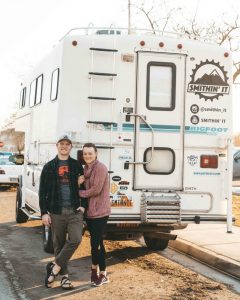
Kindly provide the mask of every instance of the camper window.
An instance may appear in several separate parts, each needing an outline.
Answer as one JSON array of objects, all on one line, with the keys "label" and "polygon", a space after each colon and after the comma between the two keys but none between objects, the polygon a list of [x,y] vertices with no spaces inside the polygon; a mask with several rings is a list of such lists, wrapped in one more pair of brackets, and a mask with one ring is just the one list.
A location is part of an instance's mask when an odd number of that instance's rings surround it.
[{"label": "camper window", "polygon": [[25,107],[26,97],[26,87],[25,87],[21,90],[20,95],[20,101],[19,106],[20,108],[24,108]]},{"label": "camper window", "polygon": [[31,83],[30,87],[30,91],[29,102],[29,106],[32,107],[35,105],[35,101],[36,85],[36,79]]},{"label": "camper window", "polygon": [[36,90],[37,88],[36,95],[35,105],[40,104],[42,99],[42,95],[43,79],[43,75],[40,75],[37,79],[37,83]]},{"label": "camper window", "polygon": [[43,75],[40,75],[39,77],[34,80],[31,84],[30,89],[29,103],[30,107],[32,107],[36,105],[41,103],[42,97],[43,78]]},{"label": "camper window", "polygon": [[55,100],[56,100],[58,96],[58,92],[59,78],[59,73],[60,71],[58,67],[57,69],[55,69],[52,73],[51,83],[51,87],[50,100],[54,101]]},{"label": "camper window", "polygon": [[176,79],[176,67],[173,63],[157,62],[149,62],[147,66],[147,97],[146,101],[147,101],[146,105],[149,110],[166,110],[170,111],[175,109],[175,101]]},{"label": "camper window", "polygon": [[[150,162],[150,163],[144,165],[144,170],[149,174],[163,174],[167,175],[172,173],[174,171],[175,167],[175,155],[174,151],[170,148],[160,147],[155,147],[153,153],[153,158]],[[144,161],[146,162],[150,160],[151,158],[151,147],[150,147],[145,150],[144,155]]]}]

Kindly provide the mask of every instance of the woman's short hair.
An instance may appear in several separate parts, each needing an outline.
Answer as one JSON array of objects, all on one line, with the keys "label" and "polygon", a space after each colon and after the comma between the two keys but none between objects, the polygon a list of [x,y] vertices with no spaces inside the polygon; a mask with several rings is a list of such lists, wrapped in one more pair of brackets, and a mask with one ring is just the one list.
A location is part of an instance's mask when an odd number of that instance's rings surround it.
[{"label": "woman's short hair", "polygon": [[95,144],[91,143],[85,143],[83,146],[83,148],[87,147],[88,148],[94,148],[94,151],[97,152],[97,148]]}]

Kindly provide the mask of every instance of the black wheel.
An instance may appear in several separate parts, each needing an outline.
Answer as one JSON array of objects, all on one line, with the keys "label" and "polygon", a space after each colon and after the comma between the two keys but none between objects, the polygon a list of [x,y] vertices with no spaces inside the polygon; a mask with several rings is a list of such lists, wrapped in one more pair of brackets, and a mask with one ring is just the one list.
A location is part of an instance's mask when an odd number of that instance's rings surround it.
[{"label": "black wheel", "polygon": [[17,223],[23,223],[27,222],[28,218],[28,216],[21,210],[22,200],[22,194],[21,187],[18,187],[17,190],[16,199],[16,203],[15,218]]},{"label": "black wheel", "polygon": [[54,253],[52,237],[52,234],[51,227],[50,227],[43,225],[42,229],[43,239],[43,248],[45,252],[50,253]]},{"label": "black wheel", "polygon": [[169,240],[167,240],[156,238],[150,238],[146,236],[144,236],[145,243],[148,249],[155,250],[163,250],[167,248]]}]

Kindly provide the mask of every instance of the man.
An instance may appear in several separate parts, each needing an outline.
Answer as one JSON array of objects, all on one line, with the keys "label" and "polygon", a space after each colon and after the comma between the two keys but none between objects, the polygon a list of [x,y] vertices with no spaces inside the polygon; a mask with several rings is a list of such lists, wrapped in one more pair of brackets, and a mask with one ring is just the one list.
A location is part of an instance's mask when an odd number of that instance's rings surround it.
[{"label": "man", "polygon": [[55,261],[47,264],[47,274],[45,280],[45,285],[50,288],[56,277],[59,274],[63,275],[61,282],[62,289],[72,289],[73,286],[68,276],[68,270],[67,266],[70,259],[80,243],[82,238],[83,222],[83,215],[84,211],[87,207],[87,199],[81,198],[79,200],[78,191],[78,177],[83,174],[83,168],[76,160],[70,157],[70,153],[72,148],[72,141],[68,135],[62,135],[58,140],[56,145],[57,149],[57,156],[46,164],[43,168],[40,179],[39,196],[39,203],[41,211],[42,221],[43,225],[47,226],[51,226],[52,232]]}]

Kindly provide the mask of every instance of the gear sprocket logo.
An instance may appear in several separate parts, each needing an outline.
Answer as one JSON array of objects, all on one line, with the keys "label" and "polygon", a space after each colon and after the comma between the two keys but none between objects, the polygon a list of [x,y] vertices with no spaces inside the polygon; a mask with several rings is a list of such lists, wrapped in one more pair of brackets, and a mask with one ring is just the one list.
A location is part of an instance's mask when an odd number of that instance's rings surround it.
[{"label": "gear sprocket logo", "polygon": [[199,65],[196,65],[195,69],[192,69],[193,73],[191,76],[191,80],[188,85],[188,92],[193,93],[203,99],[212,101],[219,98],[219,97],[229,93],[230,89],[228,81],[227,73],[221,65],[217,62],[207,60],[204,62],[201,61]]}]

